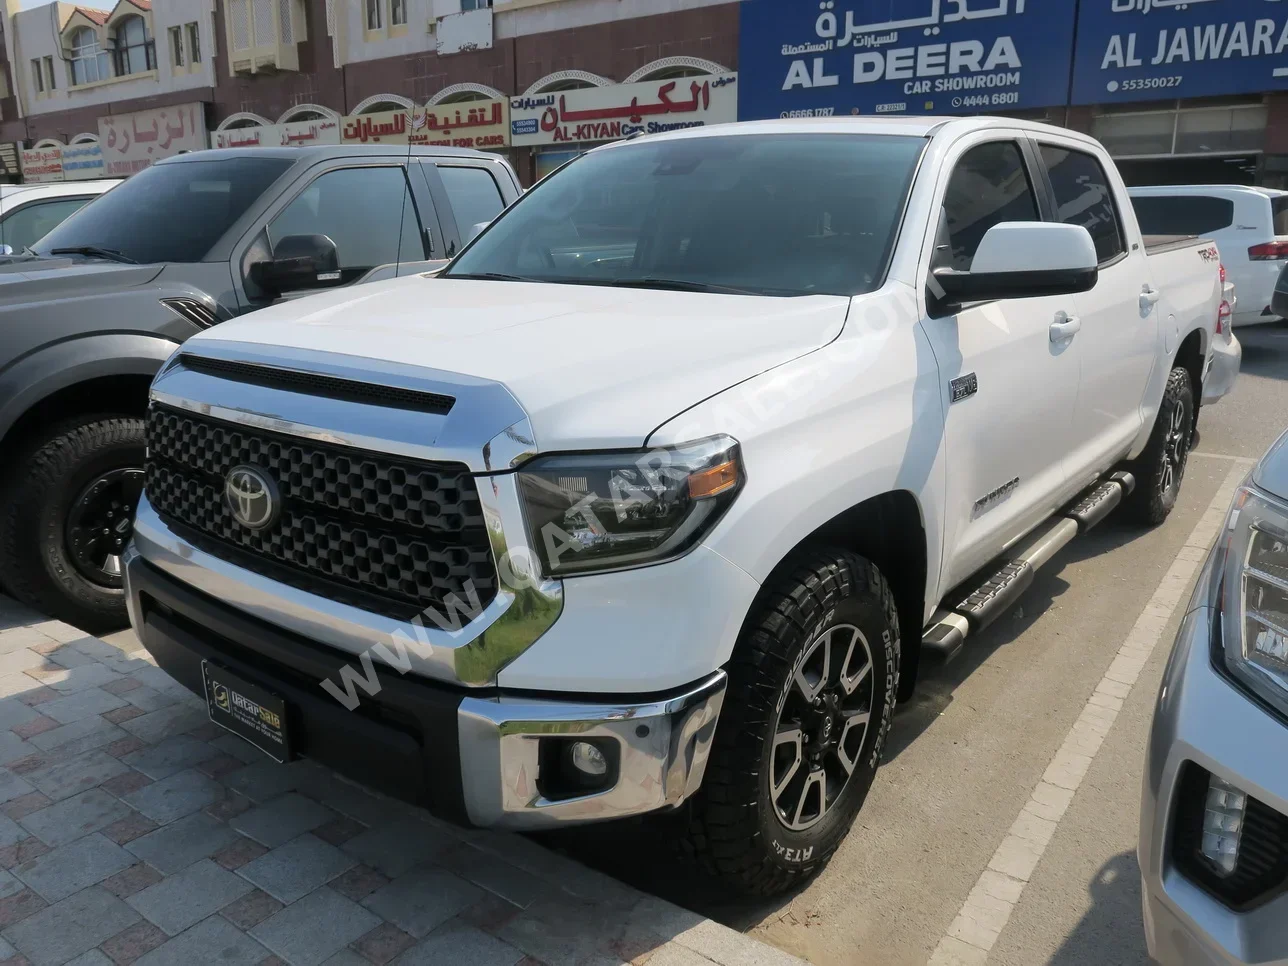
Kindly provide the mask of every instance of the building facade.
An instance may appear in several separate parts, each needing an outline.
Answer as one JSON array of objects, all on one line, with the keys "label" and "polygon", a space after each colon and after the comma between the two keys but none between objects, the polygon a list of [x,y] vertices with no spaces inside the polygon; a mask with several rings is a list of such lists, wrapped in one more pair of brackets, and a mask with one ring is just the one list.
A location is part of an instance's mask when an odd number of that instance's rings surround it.
[{"label": "building facade", "polygon": [[1040,118],[1094,134],[1105,142],[1131,181],[1288,182],[1288,5],[1259,0],[952,0],[821,0],[122,0],[76,5],[60,0],[22,10],[17,0],[0,0],[0,178],[54,179],[128,173],[171,153],[208,146],[337,142],[458,144],[505,152],[527,184],[593,144],[630,134],[750,118],[846,114],[986,113]]}]

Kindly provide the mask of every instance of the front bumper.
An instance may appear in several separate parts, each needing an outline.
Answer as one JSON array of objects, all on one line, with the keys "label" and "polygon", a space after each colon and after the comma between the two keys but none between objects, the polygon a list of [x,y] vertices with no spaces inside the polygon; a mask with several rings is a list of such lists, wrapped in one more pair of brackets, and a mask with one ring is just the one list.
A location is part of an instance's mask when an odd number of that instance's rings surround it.
[{"label": "front bumper", "polygon": [[1181,774],[1189,761],[1232,783],[1278,812],[1288,815],[1288,774],[1282,766],[1288,758],[1288,729],[1215,670],[1211,654],[1213,623],[1217,612],[1206,602],[1211,584],[1211,560],[1196,590],[1197,603],[1183,621],[1160,691],[1147,752],[1139,845],[1145,927],[1150,954],[1163,966],[1207,966],[1211,964],[1288,964],[1288,892],[1283,891],[1244,911],[1235,911],[1191,879],[1179,867],[1173,847]]},{"label": "front bumper", "polygon": [[1226,342],[1226,337],[1217,336],[1213,341],[1211,353],[1212,359],[1208,373],[1204,380],[1202,405],[1207,406],[1217,403],[1233,390],[1241,369],[1242,353],[1241,344],[1231,332]]},{"label": "front bumper", "polygon": [[[463,824],[529,829],[638,815],[679,805],[700,786],[725,691],[726,677],[720,670],[687,687],[666,694],[585,700],[483,689],[467,690],[400,673],[385,663],[360,662],[353,654],[267,623],[197,591],[156,568],[131,548],[124,561],[131,624],[160,667],[195,693],[203,694],[201,663],[209,660],[285,699],[293,744],[300,754],[387,793]],[[588,794],[551,796],[541,769],[545,744],[565,738],[593,739],[615,748],[612,784]],[[351,711],[321,688],[324,680],[344,684],[357,704]]]}]

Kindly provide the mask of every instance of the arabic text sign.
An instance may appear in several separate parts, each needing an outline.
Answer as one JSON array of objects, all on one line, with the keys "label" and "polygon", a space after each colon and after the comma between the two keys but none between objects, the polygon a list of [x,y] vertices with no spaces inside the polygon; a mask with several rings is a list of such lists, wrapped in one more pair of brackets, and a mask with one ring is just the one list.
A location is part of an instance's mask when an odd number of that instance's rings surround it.
[{"label": "arabic text sign", "polygon": [[405,111],[395,111],[349,116],[341,122],[342,144],[407,144],[489,149],[503,148],[508,145],[508,104],[503,98],[432,106]]},{"label": "arabic text sign", "polygon": [[333,120],[315,120],[311,121],[289,122],[285,124],[231,129],[212,132],[213,146],[217,148],[331,145],[340,143],[340,122]]},{"label": "arabic text sign", "polygon": [[145,168],[156,161],[186,151],[202,150],[208,146],[203,105],[195,103],[100,118],[98,122],[100,143],[105,164],[105,173],[110,176],[129,175]]},{"label": "arabic text sign", "polygon": [[100,178],[105,175],[105,164],[100,144],[90,142],[69,145],[61,148],[63,174],[64,180],[73,181]]},{"label": "arabic text sign", "polygon": [[510,125],[513,144],[517,146],[614,140],[638,133],[651,133],[735,121],[738,108],[738,74],[732,73],[596,88],[577,89],[548,94],[510,98]]},{"label": "arabic text sign", "polygon": [[977,114],[1065,104],[1068,88],[1077,0],[826,0],[819,2],[772,3],[767,0],[744,0],[740,12],[740,69],[743,82],[739,110],[741,119],[869,114],[934,113]]},{"label": "arabic text sign", "polygon": [[1288,4],[1258,0],[1081,0],[1072,103],[1082,104],[1214,96],[1288,89]]},{"label": "arabic text sign", "polygon": [[64,180],[62,156],[63,148],[59,146],[22,150],[20,157],[21,168],[24,182],[31,183],[60,182]]}]

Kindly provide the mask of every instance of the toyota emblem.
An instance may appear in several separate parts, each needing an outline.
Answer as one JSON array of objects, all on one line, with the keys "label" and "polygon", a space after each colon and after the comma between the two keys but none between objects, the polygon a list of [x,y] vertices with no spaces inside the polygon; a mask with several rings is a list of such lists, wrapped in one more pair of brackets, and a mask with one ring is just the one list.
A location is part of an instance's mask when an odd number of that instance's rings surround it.
[{"label": "toyota emblem", "polygon": [[247,529],[261,529],[269,525],[276,517],[279,507],[279,500],[276,486],[270,477],[256,467],[242,465],[233,468],[228,474],[225,485],[225,498],[236,522]]}]

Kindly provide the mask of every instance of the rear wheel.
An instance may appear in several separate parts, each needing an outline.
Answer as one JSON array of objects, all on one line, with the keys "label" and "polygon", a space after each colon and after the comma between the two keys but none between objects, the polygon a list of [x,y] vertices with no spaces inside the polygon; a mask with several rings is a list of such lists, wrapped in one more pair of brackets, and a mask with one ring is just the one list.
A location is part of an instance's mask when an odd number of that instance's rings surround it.
[{"label": "rear wheel", "polygon": [[4,480],[0,516],[0,579],[12,595],[33,608],[89,631],[112,630],[127,623],[121,558],[132,532],[133,517],[143,485],[144,429],[141,419],[89,414],[54,426],[32,443]]},{"label": "rear wheel", "polygon": [[1194,394],[1189,371],[1178,366],[1171,371],[1153,431],[1146,448],[1130,467],[1137,478],[1137,485],[1127,504],[1128,513],[1138,521],[1147,525],[1161,524],[1170,513],[1178,498],[1194,436]]},{"label": "rear wheel", "polygon": [[846,550],[827,549],[811,552],[764,593],[728,668],[729,684],[703,786],[691,804],[688,842],[709,869],[741,892],[763,895],[778,893],[818,872],[843,840],[872,783],[894,707],[900,644],[894,599],[887,582],[872,563]]}]

